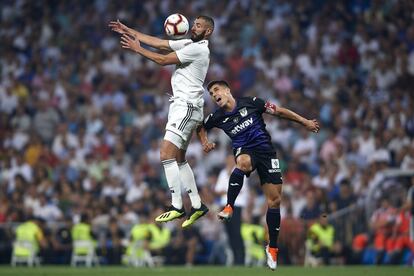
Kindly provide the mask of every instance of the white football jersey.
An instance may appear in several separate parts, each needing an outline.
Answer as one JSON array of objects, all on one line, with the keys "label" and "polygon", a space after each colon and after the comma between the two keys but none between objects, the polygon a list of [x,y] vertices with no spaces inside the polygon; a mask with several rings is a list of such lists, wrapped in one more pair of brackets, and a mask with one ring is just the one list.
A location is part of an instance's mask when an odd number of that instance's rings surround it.
[{"label": "white football jersey", "polygon": [[171,79],[171,84],[174,98],[202,107],[204,103],[203,96],[204,91],[203,84],[205,80],[208,69],[210,58],[210,53],[207,40],[202,40],[198,42],[194,42],[190,39],[184,39],[180,40],[170,40],[169,43],[171,49],[175,51],[179,60],[180,60],[181,64],[177,65]]}]

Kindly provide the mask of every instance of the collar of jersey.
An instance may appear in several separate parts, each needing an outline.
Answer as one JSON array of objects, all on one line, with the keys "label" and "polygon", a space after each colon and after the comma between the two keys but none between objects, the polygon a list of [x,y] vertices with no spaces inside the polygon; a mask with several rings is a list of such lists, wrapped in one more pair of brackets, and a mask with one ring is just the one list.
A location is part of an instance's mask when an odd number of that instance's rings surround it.
[{"label": "collar of jersey", "polygon": [[198,43],[198,44],[205,41],[207,46],[209,45],[209,40],[205,39],[199,40],[201,41],[194,42],[190,39],[192,42],[193,43]]},{"label": "collar of jersey", "polygon": [[224,109],[223,107],[223,112],[227,115],[231,115],[237,112],[238,101],[236,99],[235,102],[235,107],[232,111],[228,112],[224,110]]}]

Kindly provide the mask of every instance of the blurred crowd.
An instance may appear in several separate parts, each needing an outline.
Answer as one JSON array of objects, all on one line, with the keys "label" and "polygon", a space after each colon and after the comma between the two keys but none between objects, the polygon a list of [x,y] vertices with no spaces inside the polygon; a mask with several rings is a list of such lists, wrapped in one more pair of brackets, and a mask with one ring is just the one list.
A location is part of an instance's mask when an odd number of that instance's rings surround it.
[{"label": "blurred crowd", "polygon": [[[215,29],[211,39],[211,61],[207,79],[227,79],[236,97],[253,95],[267,99],[293,110],[306,117],[318,119],[323,127],[319,134],[311,134],[299,125],[267,116],[266,122],[284,171],[284,195],[282,203],[282,218],[291,232],[281,231],[280,241],[289,253],[282,260],[298,264],[308,222],[318,219],[322,213],[331,213],[351,205],[366,196],[379,171],[389,168],[414,170],[414,42],[414,2],[407,0],[378,1],[372,0],[328,1],[321,0],[201,1],[114,1],[2,0],[0,6],[0,223],[24,222],[29,217],[38,217],[47,225],[75,223],[86,213],[95,229],[105,228],[98,246],[105,252],[127,236],[133,225],[146,222],[164,208],[170,196],[159,159],[159,146],[164,134],[173,66],[161,67],[121,48],[118,36],[107,27],[109,21],[117,19],[131,27],[148,34],[164,37],[163,23],[168,14],[179,11],[191,21],[200,13],[214,17]],[[188,160],[194,171],[203,201],[211,207],[211,216],[201,220],[188,235],[171,224],[167,225],[175,236],[171,248],[180,247],[185,257],[176,262],[197,263],[184,249],[193,248],[192,244],[219,240],[224,232],[222,224],[216,220],[214,210],[220,208],[219,196],[215,191],[218,175],[226,166],[226,158],[231,152],[229,141],[220,130],[212,130],[208,136],[218,144],[216,150],[208,155],[203,154],[201,145],[195,138],[188,148]],[[245,201],[243,218],[246,223],[259,223],[265,211],[259,182],[253,175],[249,181],[249,198]],[[9,244],[7,230],[1,229],[0,252]],[[205,114],[215,109],[206,93]],[[120,262],[120,249],[107,262]],[[52,250],[55,237],[49,232],[48,241]],[[298,238],[289,240],[290,233],[294,233]]]}]

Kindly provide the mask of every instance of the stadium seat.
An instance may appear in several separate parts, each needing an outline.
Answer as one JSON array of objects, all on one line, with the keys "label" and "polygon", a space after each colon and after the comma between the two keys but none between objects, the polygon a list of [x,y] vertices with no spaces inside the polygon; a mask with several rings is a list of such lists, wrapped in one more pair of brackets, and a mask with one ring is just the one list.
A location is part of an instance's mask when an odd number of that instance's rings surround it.
[{"label": "stadium seat", "polygon": [[374,265],[376,260],[377,255],[377,251],[373,248],[367,248],[366,250],[365,248],[362,259],[362,264],[369,265]]},{"label": "stadium seat", "polygon": [[312,244],[308,241],[306,241],[305,243],[305,247],[304,266],[307,267],[316,267],[321,265],[322,263],[322,258],[314,256],[311,251]]},{"label": "stadium seat", "polygon": [[89,240],[76,240],[78,241],[74,241],[71,261],[71,265],[75,267],[79,263],[84,263],[86,267],[90,267],[93,265],[99,266],[99,260],[95,252],[95,246],[93,241]]},{"label": "stadium seat", "polygon": [[11,266],[15,266],[20,263],[21,264],[27,264],[30,268],[34,265],[40,266],[40,258],[36,256],[37,254],[35,247],[32,242],[26,241],[15,241],[13,244],[13,248],[11,260]]},{"label": "stadium seat", "polygon": [[139,240],[132,243],[130,245],[127,250],[126,254],[122,256],[123,263],[136,267],[140,267],[144,266],[153,267],[157,264],[162,264],[164,260],[162,260],[157,257],[153,257],[150,252],[151,251],[146,250],[143,245],[143,240]]}]

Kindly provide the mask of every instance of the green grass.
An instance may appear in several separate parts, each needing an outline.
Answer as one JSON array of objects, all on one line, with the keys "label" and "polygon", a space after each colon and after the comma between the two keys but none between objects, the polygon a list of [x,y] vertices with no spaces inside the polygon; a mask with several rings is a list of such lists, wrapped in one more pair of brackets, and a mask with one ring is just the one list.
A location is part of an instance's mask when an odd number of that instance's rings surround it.
[{"label": "green grass", "polygon": [[36,268],[28,268],[22,267],[14,268],[7,266],[0,266],[0,276],[21,276],[25,275],[32,276],[84,276],[119,276],[134,276],[157,275],[180,276],[250,276],[269,275],[271,274],[281,276],[340,276],[345,275],[360,276],[397,276],[414,275],[414,269],[407,267],[364,267],[360,266],[344,267],[339,266],[333,267],[306,268],[302,267],[280,267],[273,272],[266,268],[232,267],[231,268],[223,267],[200,266],[191,268],[181,267],[142,268],[111,267],[89,268],[78,268],[49,266]]}]

